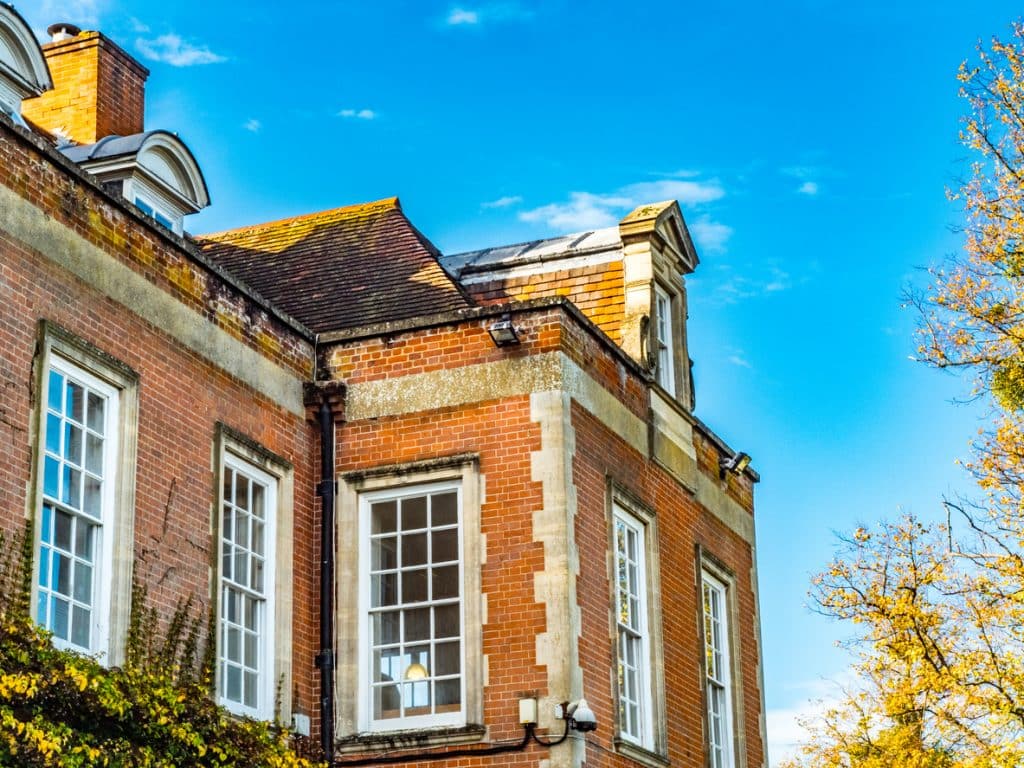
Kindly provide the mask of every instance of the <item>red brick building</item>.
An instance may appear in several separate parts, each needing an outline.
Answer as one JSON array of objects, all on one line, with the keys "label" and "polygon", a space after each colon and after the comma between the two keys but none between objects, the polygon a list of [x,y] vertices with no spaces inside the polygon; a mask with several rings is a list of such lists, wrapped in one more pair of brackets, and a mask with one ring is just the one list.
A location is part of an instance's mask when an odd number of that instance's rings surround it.
[{"label": "red brick building", "polygon": [[0,4],[0,383],[0,524],[11,533],[28,526],[35,545],[33,609],[57,642],[116,663],[123,657],[132,582],[144,584],[164,618],[190,595],[216,617],[217,699],[235,713],[269,719],[279,695],[279,717],[323,740],[339,763],[446,761],[452,765],[765,766],[752,496],[756,473],[696,417],[686,340],[686,276],[699,262],[677,203],[644,205],[609,230],[444,256],[406,219],[396,198],[200,237],[185,235],[182,219],[210,202],[199,165],[177,135],[141,125],[145,69],[102,34],[63,27],[41,48],[14,9]]}]

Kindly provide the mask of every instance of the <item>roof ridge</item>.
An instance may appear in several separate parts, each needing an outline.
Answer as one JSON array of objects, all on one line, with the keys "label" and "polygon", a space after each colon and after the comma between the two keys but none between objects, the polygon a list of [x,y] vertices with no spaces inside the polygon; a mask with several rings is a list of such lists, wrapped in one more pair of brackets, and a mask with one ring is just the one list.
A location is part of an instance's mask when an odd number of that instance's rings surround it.
[{"label": "roof ridge", "polygon": [[197,241],[212,240],[232,235],[237,235],[285,226],[290,224],[321,219],[328,220],[332,218],[361,211],[370,213],[394,210],[401,212],[401,205],[398,196],[391,196],[373,201],[348,205],[320,211],[293,216],[271,221],[244,225],[240,227],[209,233],[197,234],[192,237]]}]

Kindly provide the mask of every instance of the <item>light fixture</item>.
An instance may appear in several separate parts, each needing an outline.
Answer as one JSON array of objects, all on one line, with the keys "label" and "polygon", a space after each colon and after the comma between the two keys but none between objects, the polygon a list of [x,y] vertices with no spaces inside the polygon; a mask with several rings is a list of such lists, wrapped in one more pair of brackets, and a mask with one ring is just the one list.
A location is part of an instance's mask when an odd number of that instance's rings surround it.
[{"label": "light fixture", "polygon": [[489,326],[487,330],[496,346],[500,347],[510,345],[515,345],[520,343],[519,333],[513,324],[509,313],[505,313],[500,320],[496,321]]},{"label": "light fixture", "polygon": [[418,662],[415,662],[407,667],[403,678],[408,681],[414,681],[423,680],[427,678],[429,674],[426,667]]},{"label": "light fixture", "polygon": [[737,475],[741,474],[751,463],[751,457],[747,454],[743,452],[736,452],[733,456],[720,458],[720,477],[724,479],[727,472],[731,472]]}]

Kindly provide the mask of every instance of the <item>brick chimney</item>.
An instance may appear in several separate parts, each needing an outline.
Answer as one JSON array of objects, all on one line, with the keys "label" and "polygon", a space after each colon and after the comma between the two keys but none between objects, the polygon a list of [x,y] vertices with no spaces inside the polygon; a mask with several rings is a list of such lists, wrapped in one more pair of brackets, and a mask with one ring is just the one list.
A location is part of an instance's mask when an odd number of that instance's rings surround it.
[{"label": "brick chimney", "polygon": [[53,39],[42,46],[55,87],[38,97],[23,100],[22,117],[49,133],[59,132],[79,144],[91,144],[109,135],[131,135],[144,131],[144,90],[149,71],[113,42],[98,32],[90,31],[83,32],[68,24],[54,24],[48,30]]}]

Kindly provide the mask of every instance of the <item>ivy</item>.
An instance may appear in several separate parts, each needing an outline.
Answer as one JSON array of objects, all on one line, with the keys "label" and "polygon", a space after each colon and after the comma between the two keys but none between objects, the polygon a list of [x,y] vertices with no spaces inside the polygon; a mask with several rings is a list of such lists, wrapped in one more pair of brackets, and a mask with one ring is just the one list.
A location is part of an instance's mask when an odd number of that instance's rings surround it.
[{"label": "ivy", "polygon": [[192,598],[180,602],[162,634],[157,632],[157,612],[148,606],[145,588],[134,584],[125,666],[106,668],[92,658],[53,647],[49,634],[31,621],[29,605],[32,571],[32,527],[13,537],[0,533],[0,621],[0,765],[27,768],[79,768],[90,766],[117,768],[250,768],[314,768],[316,763],[298,753],[309,748],[305,740],[293,740],[285,729],[267,723],[231,716],[212,699],[213,663],[209,639],[216,622],[196,613]]}]

